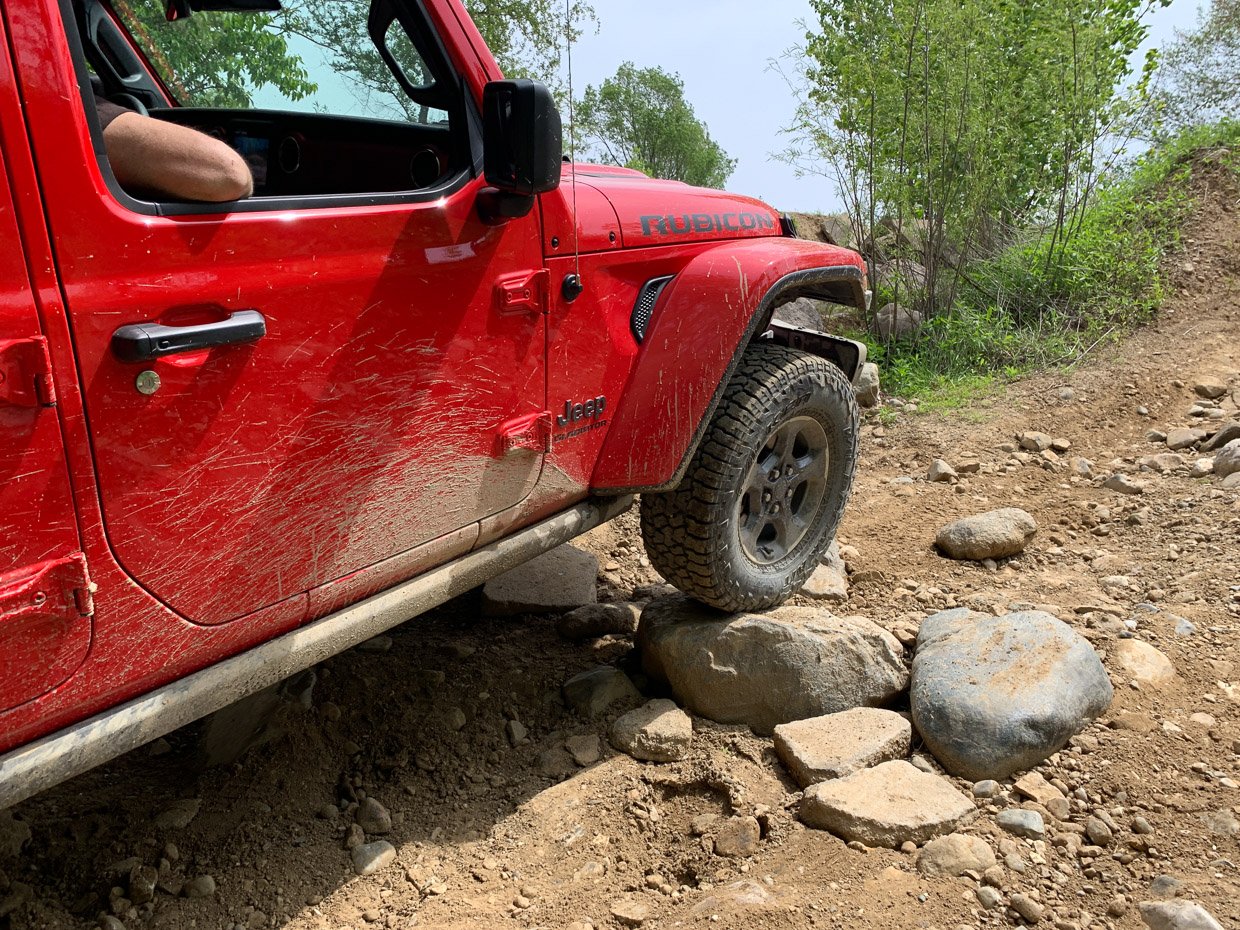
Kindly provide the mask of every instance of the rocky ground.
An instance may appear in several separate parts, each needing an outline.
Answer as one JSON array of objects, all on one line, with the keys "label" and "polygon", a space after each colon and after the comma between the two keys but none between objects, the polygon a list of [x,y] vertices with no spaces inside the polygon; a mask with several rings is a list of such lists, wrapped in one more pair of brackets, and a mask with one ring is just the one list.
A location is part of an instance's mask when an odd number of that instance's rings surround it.
[{"label": "rocky ground", "polygon": [[[1060,619],[1094,646],[1114,690],[1109,706],[1063,749],[1027,773],[980,781],[948,775],[904,715],[853,719],[836,734],[875,728],[882,751],[859,761],[869,797],[899,798],[920,811],[937,797],[951,809],[948,840],[867,834],[848,843],[817,815],[840,789],[810,785],[794,748],[804,733],[779,729],[774,736],[684,713],[636,654],[633,634],[641,608],[664,591],[644,557],[633,512],[580,542],[598,563],[568,555],[562,569],[587,583],[558,590],[565,607],[594,595],[607,606],[573,614],[526,613],[520,585],[464,598],[331,661],[285,688],[264,731],[249,740],[246,712],[184,730],[0,815],[0,927],[338,930],[368,926],[448,928],[728,927],[971,928],[1036,925],[1065,930],[1142,927],[1141,902],[1199,902],[1223,927],[1240,927],[1240,488],[1197,462],[1215,459],[1208,438],[1240,415],[1240,226],[1235,185],[1214,185],[1204,200],[1176,263],[1176,290],[1157,323],[1073,372],[1040,375],[949,415],[916,414],[891,402],[866,414],[860,475],[839,538],[848,573],[846,602],[798,598],[799,606],[867,620],[870,639],[906,664],[925,618],[945,608],[967,607],[983,618],[1034,607]],[[1001,508],[1021,508],[1038,526],[1020,554],[981,561],[945,559],[934,540],[952,520]],[[1188,920],[1149,913],[1150,926],[1208,927]],[[206,766],[205,754],[225,760],[246,742],[261,742],[232,762]],[[902,691],[891,709],[910,710]]]}]

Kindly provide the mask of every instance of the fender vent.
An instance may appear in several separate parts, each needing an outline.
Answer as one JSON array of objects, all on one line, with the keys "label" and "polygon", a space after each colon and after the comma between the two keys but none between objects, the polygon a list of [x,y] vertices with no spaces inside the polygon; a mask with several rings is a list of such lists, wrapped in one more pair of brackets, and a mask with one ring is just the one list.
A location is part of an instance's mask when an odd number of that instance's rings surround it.
[{"label": "fender vent", "polygon": [[640,344],[644,339],[645,333],[650,321],[653,309],[663,289],[672,280],[672,276],[651,279],[642,286],[631,317],[631,329],[635,339]]}]

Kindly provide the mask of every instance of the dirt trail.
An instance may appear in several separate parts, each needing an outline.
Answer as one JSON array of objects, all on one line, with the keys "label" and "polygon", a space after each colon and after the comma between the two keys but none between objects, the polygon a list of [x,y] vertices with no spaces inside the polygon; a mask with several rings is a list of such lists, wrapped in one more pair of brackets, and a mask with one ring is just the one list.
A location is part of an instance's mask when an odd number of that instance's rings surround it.
[{"label": "dirt trail", "polygon": [[[320,666],[309,712],[287,703],[269,742],[229,766],[201,769],[195,730],[183,731],[22,805],[14,812],[33,834],[20,858],[0,858],[0,902],[27,888],[31,899],[4,918],[15,930],[93,927],[119,891],[135,900],[115,904],[125,928],[526,928],[615,927],[612,906],[624,900],[647,907],[645,927],[856,928],[1011,926],[1011,917],[978,904],[976,879],[923,879],[907,853],[853,848],[795,821],[796,791],[764,738],[697,719],[691,758],[671,765],[639,764],[602,746],[602,762],[581,769],[563,749],[566,737],[606,732],[607,721],[584,722],[562,706],[558,689],[569,676],[604,661],[640,676],[627,638],[615,637],[581,645],[562,641],[549,617],[490,620],[466,597],[394,632],[388,649],[354,650]],[[1146,431],[1188,424],[1194,377],[1219,376],[1233,389],[1220,403],[1233,419],[1240,399],[1240,224],[1236,186],[1228,181],[1206,198],[1187,235],[1174,295],[1159,321],[1073,373],[1038,376],[952,415],[866,419],[860,475],[840,540],[852,548],[852,597],[836,612],[863,615],[907,638],[930,611],[960,604],[1000,611],[1015,604],[1044,605],[1087,635],[1104,654],[1129,618],[1138,617],[1140,635],[1170,656],[1179,674],[1168,687],[1135,689],[1120,677],[1109,714],[1040,770],[1109,815],[1118,826],[1116,846],[1095,860],[1022,841],[1003,867],[1000,894],[1033,893],[1044,907],[1041,924],[1065,930],[1142,927],[1135,905],[1177,880],[1227,927],[1240,927],[1240,745],[1240,493],[1179,474],[1141,474],[1146,494],[1122,496],[1075,474],[1070,460],[1083,456],[1103,475],[1165,449],[1145,439]],[[1036,517],[1040,531],[1027,553],[992,568],[941,559],[931,548],[936,529],[956,517],[1002,506],[1021,506]],[[658,580],[642,562],[632,513],[585,542],[600,556],[602,599],[628,599]],[[358,878],[343,846],[351,819],[340,806],[369,795],[391,810],[395,864]],[[714,856],[703,815],[755,813],[767,827],[757,854],[741,860]],[[1072,443],[1059,467],[1019,464],[1003,446],[1024,429],[1042,431]],[[982,469],[955,486],[922,481],[934,458],[980,461]],[[151,902],[129,888],[134,866],[161,868]],[[1004,853],[992,811],[968,828]],[[1139,815],[1154,832],[1138,835],[1129,826]],[[511,720],[529,734],[513,746]]]}]

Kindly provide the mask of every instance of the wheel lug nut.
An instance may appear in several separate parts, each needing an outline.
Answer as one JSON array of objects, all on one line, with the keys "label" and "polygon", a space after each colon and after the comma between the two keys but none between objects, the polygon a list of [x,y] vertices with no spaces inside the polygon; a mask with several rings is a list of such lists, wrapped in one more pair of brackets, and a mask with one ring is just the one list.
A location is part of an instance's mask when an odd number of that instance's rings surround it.
[{"label": "wheel lug nut", "polygon": [[786,477],[791,477],[794,470],[793,466],[789,465],[788,467],[787,465],[784,473]]},{"label": "wheel lug nut", "polygon": [[770,481],[774,482],[779,480],[781,474],[778,468],[771,471],[768,477]]}]

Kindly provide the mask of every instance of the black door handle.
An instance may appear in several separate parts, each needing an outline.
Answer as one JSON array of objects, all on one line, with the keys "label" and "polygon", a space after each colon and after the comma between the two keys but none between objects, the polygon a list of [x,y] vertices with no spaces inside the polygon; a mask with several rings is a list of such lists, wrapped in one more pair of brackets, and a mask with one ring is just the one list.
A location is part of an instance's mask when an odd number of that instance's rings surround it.
[{"label": "black door handle", "polygon": [[117,329],[111,339],[112,353],[122,361],[129,362],[149,360],[175,354],[207,349],[219,346],[254,342],[266,334],[265,317],[257,310],[241,310],[231,314],[228,319],[216,322],[186,326],[168,326],[152,322],[125,325]]}]

